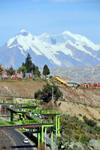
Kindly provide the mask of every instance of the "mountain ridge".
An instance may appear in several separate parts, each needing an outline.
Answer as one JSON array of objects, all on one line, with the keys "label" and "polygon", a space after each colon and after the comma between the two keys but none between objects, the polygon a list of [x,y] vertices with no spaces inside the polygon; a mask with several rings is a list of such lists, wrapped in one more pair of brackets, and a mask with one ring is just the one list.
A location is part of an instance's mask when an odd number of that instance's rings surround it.
[{"label": "mountain ridge", "polygon": [[22,62],[24,62],[26,57],[27,53],[30,53],[32,58],[33,64],[34,62],[37,66],[42,67],[46,64],[47,64],[50,69],[54,68],[63,67],[84,66],[92,66],[96,65],[100,63],[100,45],[96,45],[88,39],[86,37],[76,34],[74,34],[68,31],[64,31],[63,33],[56,35],[50,35],[47,33],[37,36],[32,35],[31,33],[23,29],[14,37],[10,39],[1,47],[0,48],[0,62],[6,67],[10,67],[11,65],[16,69],[21,66]]},{"label": "mountain ridge", "polygon": [[86,82],[87,83],[100,83],[100,64],[97,64],[99,65],[89,67],[85,66],[87,67],[83,66],[75,67],[62,67],[51,69],[50,70],[50,75],[55,76],[63,77],[62,76],[68,77],[68,78],[81,84],[82,83]]}]

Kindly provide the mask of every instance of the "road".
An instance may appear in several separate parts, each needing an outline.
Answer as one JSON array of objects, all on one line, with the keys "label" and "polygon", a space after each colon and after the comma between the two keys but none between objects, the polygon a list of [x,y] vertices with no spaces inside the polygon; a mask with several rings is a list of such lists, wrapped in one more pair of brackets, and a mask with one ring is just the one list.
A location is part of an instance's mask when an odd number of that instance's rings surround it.
[{"label": "road", "polygon": [[[7,134],[5,136],[10,139],[11,143],[12,143],[12,149],[15,150],[36,150],[36,145],[34,144],[33,146],[33,142],[32,144],[30,140],[28,144],[23,143],[23,141],[25,137],[26,136],[22,134],[22,133],[15,129],[5,129],[4,132],[5,133]],[[1,119],[8,121],[10,120],[10,117],[0,116]],[[8,141],[10,140],[5,139],[3,139]]]},{"label": "road", "polygon": [[35,145],[36,144],[32,145],[33,144],[29,142],[28,144],[23,143],[23,141],[25,137],[25,136],[15,129],[9,129],[11,130],[7,129],[6,128],[6,133],[12,140],[13,145],[12,143],[12,149],[19,150],[36,150]]}]

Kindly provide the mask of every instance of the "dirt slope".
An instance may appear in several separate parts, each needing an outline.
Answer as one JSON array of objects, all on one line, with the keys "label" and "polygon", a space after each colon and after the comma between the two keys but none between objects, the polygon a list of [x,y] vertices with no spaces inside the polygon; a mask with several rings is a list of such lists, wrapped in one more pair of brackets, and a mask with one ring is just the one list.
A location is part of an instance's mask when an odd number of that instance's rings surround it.
[{"label": "dirt slope", "polygon": [[74,116],[74,115],[80,118],[81,119],[83,118],[78,115],[80,114],[82,114],[80,115],[85,116],[90,119],[94,118],[95,119],[100,119],[100,108],[90,107],[92,106],[86,106],[81,104],[71,103],[73,102],[68,102],[64,101],[66,102],[61,102],[61,106],[60,104],[59,109],[62,113],[66,113],[73,116]]},{"label": "dirt slope", "polygon": [[46,83],[44,82],[39,82],[35,81],[35,82],[32,80],[28,80],[28,81],[26,80],[18,81],[14,80],[16,81],[8,82],[4,81],[6,82],[0,82],[0,95],[3,95],[1,94],[6,95],[11,95],[26,96],[33,96],[33,92],[34,94],[37,90],[41,90]]},{"label": "dirt slope", "polygon": [[[61,102],[61,105],[56,109],[60,108],[59,109],[62,113],[66,113],[72,115],[78,115],[80,114],[85,115],[90,118],[95,118],[100,119],[100,108],[93,107],[96,106],[100,106],[100,89],[87,89],[75,88],[63,87],[61,88],[60,86],[60,89],[63,93],[63,99],[67,100],[66,101],[58,101],[58,105]],[[0,95],[2,100],[3,96],[9,95],[26,96],[33,96],[33,95],[38,89],[42,90],[43,86],[43,85],[47,84],[45,82],[41,82],[30,80],[26,81],[25,80],[21,81],[6,82],[0,82]],[[75,103],[78,102],[80,103]]]},{"label": "dirt slope", "polygon": [[74,100],[76,102],[80,102],[93,105],[100,105],[100,89],[96,89],[95,87],[95,89],[87,88],[83,89],[85,88],[80,88],[80,87],[76,89],[76,88],[73,87],[71,88],[70,88],[63,87],[59,89],[63,92],[63,98],[68,100],[73,101]]}]

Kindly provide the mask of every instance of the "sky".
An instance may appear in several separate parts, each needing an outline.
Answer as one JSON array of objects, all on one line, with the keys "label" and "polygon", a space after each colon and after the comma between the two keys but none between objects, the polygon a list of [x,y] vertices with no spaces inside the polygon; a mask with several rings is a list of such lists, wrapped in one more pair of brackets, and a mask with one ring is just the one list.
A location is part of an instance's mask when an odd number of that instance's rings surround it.
[{"label": "sky", "polygon": [[30,32],[32,34],[36,36],[40,35],[44,33],[47,33],[51,35],[60,34],[65,31],[70,31],[71,33],[83,35],[84,36],[90,40],[95,44],[100,44],[100,0],[0,0],[0,46],[2,46],[11,38],[15,36],[23,29]]}]

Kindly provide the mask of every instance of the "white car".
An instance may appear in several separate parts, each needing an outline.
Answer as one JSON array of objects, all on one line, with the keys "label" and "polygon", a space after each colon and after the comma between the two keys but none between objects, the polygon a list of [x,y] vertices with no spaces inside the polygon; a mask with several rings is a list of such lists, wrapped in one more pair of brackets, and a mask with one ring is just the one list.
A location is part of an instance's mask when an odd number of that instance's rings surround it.
[{"label": "white car", "polygon": [[26,138],[22,141],[25,143],[29,143],[29,142],[28,138]]},{"label": "white car", "polygon": [[34,114],[34,116],[37,116],[37,114]]}]

